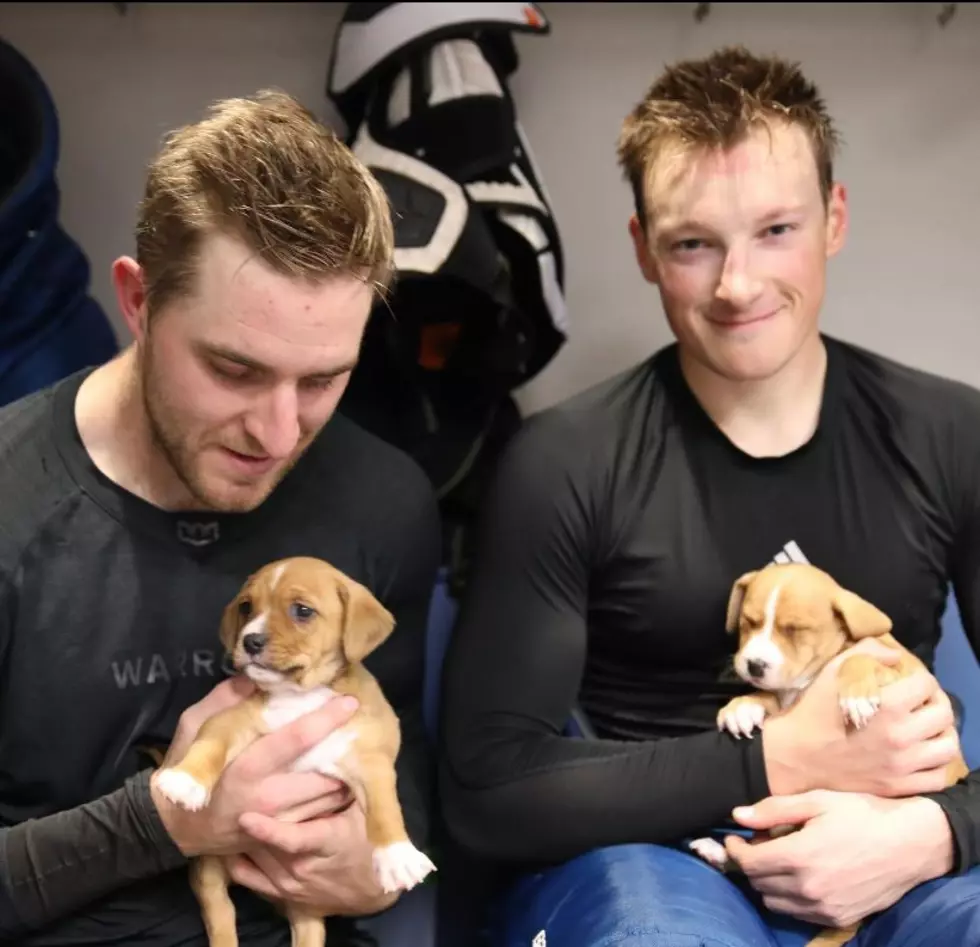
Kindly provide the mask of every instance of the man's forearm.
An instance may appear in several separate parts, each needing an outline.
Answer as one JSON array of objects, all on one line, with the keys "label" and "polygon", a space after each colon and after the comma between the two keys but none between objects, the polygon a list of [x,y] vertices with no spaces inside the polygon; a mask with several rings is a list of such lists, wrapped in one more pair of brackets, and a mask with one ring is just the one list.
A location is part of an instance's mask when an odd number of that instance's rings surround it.
[{"label": "man's forearm", "polygon": [[767,721],[761,737],[766,782],[772,795],[796,795],[821,786],[813,785],[809,755],[788,718],[778,716]]},{"label": "man's forearm", "polygon": [[442,758],[440,799],[442,815],[455,842],[482,858],[534,867],[562,862],[595,848],[638,842],[671,844],[729,821],[733,807],[755,804],[769,795],[760,739],[738,741],[726,733],[709,732],[651,741],[579,740],[561,736],[513,733],[503,739],[487,730],[470,745],[451,747]]},{"label": "man's forearm", "polygon": [[903,833],[909,844],[908,858],[903,860],[916,868],[916,883],[923,883],[949,874],[954,868],[956,857],[956,847],[951,826],[942,808],[933,800],[923,797],[914,797],[902,802],[905,815],[903,823]]},{"label": "man's forearm", "polygon": [[121,789],[77,808],[0,830],[0,943],[40,928],[74,912],[129,883],[174,869],[186,861],[164,830],[151,799],[148,785],[149,769],[131,778]]}]

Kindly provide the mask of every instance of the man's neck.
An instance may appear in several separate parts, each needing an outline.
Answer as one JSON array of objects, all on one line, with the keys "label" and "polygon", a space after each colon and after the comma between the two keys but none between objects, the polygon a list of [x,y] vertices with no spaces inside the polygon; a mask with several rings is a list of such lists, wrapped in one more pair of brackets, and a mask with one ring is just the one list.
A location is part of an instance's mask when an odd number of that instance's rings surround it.
[{"label": "man's neck", "polygon": [[116,358],[93,371],[82,384],[75,402],[76,422],[82,442],[93,463],[106,477],[123,489],[162,509],[187,508],[190,504],[186,489],[172,472],[154,442],[145,410],[133,347],[128,348]]},{"label": "man's neck", "polygon": [[775,375],[762,381],[736,382],[726,379],[681,354],[681,368],[686,381],[696,399],[726,437],[740,450],[753,457],[778,457],[792,452],[810,440],[817,429],[823,398],[827,361],[827,353],[822,338],[816,336],[809,340],[786,366]]}]

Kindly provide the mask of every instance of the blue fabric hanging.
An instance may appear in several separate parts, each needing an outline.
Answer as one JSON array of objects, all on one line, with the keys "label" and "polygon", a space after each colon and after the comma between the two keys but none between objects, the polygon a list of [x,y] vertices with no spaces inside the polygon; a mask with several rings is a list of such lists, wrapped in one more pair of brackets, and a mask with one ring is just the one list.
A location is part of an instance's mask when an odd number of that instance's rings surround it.
[{"label": "blue fabric hanging", "polygon": [[90,265],[84,253],[58,222],[60,191],[55,177],[59,151],[59,126],[53,98],[36,69],[19,51],[0,39],[0,81],[5,92],[0,99],[0,405],[6,404],[47,386],[84,367],[102,363],[115,355],[119,347],[110,323],[100,305],[89,295]]}]

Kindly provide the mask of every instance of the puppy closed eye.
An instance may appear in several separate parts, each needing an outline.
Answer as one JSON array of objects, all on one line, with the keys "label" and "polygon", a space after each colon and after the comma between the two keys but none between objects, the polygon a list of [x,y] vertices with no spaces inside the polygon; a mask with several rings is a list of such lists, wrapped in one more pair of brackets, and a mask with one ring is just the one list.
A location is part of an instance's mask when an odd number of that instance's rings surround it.
[{"label": "puppy closed eye", "polygon": [[302,623],[308,622],[316,613],[314,609],[302,602],[292,602],[289,607],[289,615],[295,621]]}]

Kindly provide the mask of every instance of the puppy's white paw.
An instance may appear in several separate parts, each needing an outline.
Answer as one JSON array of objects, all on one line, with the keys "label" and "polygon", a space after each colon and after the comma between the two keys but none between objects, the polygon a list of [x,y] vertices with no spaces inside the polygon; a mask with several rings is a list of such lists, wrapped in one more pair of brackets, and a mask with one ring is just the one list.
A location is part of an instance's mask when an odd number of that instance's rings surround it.
[{"label": "puppy's white paw", "polygon": [[162,794],[171,802],[191,811],[197,811],[201,809],[207,804],[210,794],[206,787],[202,785],[186,772],[170,768],[160,772],[157,777],[157,785]]},{"label": "puppy's white paw", "polygon": [[850,721],[855,727],[860,729],[867,724],[878,711],[880,706],[880,699],[876,697],[852,697],[841,699],[840,704],[842,712],[846,721]]},{"label": "puppy's white paw", "polygon": [[761,728],[767,715],[764,707],[755,701],[740,700],[723,709],[719,719],[719,729],[725,729],[737,738],[750,737],[755,729]]},{"label": "puppy's white paw", "polygon": [[724,845],[712,838],[700,838],[690,842],[689,847],[700,857],[714,867],[723,871],[729,866],[729,857]]},{"label": "puppy's white paw", "polygon": [[375,850],[373,854],[373,867],[379,883],[386,894],[401,890],[409,890],[422,881],[435,867],[428,857],[408,841],[395,843]]}]

